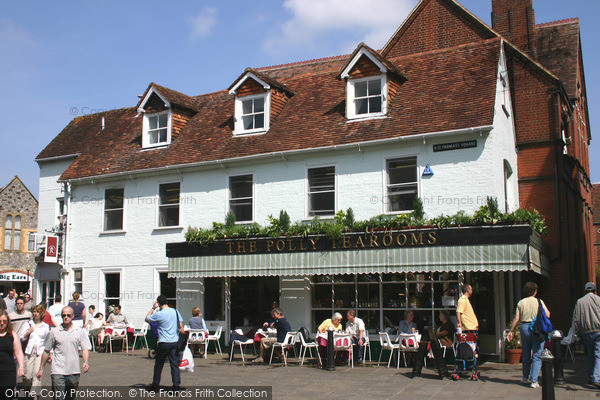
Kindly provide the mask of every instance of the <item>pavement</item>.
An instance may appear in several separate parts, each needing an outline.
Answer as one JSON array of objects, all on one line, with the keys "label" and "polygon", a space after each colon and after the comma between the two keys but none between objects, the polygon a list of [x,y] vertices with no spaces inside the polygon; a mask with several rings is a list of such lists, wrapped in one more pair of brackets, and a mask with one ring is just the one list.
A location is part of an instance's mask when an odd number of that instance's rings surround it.
[{"label": "pavement", "polygon": [[[349,399],[469,399],[542,399],[542,388],[533,389],[521,383],[521,365],[487,362],[480,366],[481,377],[479,381],[439,379],[432,368],[424,369],[421,377],[409,379],[409,368],[387,368],[385,364],[377,367],[376,362],[357,365],[353,368],[338,365],[335,371],[325,371],[312,364],[301,366],[292,357],[287,368],[282,364],[272,365],[243,363],[238,353],[230,363],[226,355],[209,354],[207,359],[195,357],[195,372],[181,373],[182,387],[211,386],[272,386],[273,400],[324,398]],[[147,350],[136,350],[128,355],[121,353],[106,354],[95,353],[90,356],[91,371],[81,375],[80,388],[88,386],[111,388],[139,388],[151,382],[155,360],[147,358]],[[574,363],[565,363],[565,385],[555,386],[555,399],[577,399],[600,398],[600,391],[586,384],[584,356],[579,355]],[[168,388],[171,384],[170,370],[167,362],[163,371],[161,386]],[[47,365],[43,380],[44,385],[49,384],[49,369]]]}]

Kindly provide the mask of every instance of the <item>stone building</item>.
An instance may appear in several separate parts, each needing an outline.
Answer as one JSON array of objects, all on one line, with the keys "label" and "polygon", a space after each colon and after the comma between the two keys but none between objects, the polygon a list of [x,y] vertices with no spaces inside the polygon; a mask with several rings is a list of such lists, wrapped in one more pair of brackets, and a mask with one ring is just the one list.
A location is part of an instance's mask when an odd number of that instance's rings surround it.
[{"label": "stone building", "polygon": [[38,217],[38,201],[19,178],[15,176],[6,186],[0,189],[0,216],[2,223],[0,227],[0,292],[6,293],[11,287],[19,292],[25,292],[31,290],[30,284],[33,279],[35,266],[37,221]]}]

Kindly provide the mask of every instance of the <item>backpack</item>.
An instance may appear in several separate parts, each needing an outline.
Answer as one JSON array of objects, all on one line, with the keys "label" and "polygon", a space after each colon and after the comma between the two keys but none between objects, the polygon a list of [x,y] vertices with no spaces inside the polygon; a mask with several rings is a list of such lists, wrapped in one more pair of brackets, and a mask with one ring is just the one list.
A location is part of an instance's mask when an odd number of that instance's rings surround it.
[{"label": "backpack", "polygon": [[310,334],[307,328],[305,327],[300,327],[298,331],[303,337],[305,342],[310,342]]},{"label": "backpack", "polygon": [[553,326],[550,320],[546,315],[544,308],[542,305],[540,300],[538,298],[538,313],[536,317],[531,321],[530,328],[539,338],[540,340],[544,341],[548,339],[550,334],[553,330]]}]

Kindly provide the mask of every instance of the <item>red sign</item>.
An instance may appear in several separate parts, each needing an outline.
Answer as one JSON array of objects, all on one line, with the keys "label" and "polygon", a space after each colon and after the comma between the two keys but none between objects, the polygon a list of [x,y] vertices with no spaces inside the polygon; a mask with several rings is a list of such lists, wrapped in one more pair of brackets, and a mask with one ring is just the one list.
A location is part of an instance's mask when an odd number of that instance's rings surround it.
[{"label": "red sign", "polygon": [[46,236],[46,242],[45,257],[44,261],[50,263],[56,263],[58,260],[58,236]]}]

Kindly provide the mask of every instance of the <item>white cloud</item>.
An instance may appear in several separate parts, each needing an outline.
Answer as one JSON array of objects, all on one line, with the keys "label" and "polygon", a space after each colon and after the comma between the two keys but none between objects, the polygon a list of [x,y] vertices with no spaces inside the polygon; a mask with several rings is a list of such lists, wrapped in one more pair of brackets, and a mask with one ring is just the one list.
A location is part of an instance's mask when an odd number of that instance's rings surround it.
[{"label": "white cloud", "polygon": [[204,7],[199,14],[193,17],[187,18],[187,23],[190,25],[191,31],[190,33],[192,37],[199,38],[203,38],[209,36],[213,28],[216,26],[217,22],[216,16],[217,14],[217,9],[213,7]]},{"label": "white cloud", "polygon": [[[263,49],[273,54],[286,53],[305,47],[317,47],[321,41],[326,40],[333,34],[348,34],[354,37],[359,34],[358,41],[363,41],[373,48],[381,48],[401,24],[416,4],[416,0],[285,0],[283,7],[293,15],[278,27],[278,32],[263,41]],[[337,50],[346,52],[354,49],[359,42],[344,40]]]}]

